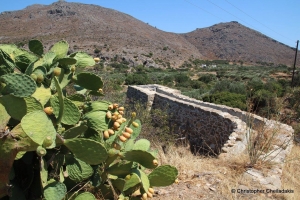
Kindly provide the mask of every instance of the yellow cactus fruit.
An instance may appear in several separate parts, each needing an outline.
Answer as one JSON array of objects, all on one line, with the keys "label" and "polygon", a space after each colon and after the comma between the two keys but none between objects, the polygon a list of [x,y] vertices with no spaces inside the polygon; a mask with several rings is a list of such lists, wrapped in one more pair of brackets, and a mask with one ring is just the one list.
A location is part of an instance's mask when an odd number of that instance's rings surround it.
[{"label": "yellow cactus fruit", "polygon": [[131,134],[127,132],[123,132],[122,134],[125,138],[129,139],[131,135]]},{"label": "yellow cactus fruit", "polygon": [[136,116],[136,112],[132,112],[131,115],[132,118],[135,118]]},{"label": "yellow cactus fruit", "polygon": [[137,128],[138,126],[139,128],[139,124],[136,122],[132,122],[132,125]]},{"label": "yellow cactus fruit", "polygon": [[114,133],[115,132],[111,129],[108,129],[108,131],[109,135],[113,135]]},{"label": "yellow cactus fruit", "polygon": [[44,148],[51,146],[53,142],[53,140],[51,136],[47,136],[44,140],[43,143],[43,147],[46,147]]},{"label": "yellow cactus fruit", "polygon": [[133,130],[131,128],[127,127],[125,127],[125,132],[127,132],[131,134],[133,133]]},{"label": "yellow cactus fruit", "polygon": [[126,118],[120,118],[122,119],[122,123],[126,122],[127,121]]},{"label": "yellow cactus fruit", "polygon": [[53,74],[56,76],[60,76],[61,72],[61,68],[56,67],[55,69],[54,67]]},{"label": "yellow cactus fruit", "polygon": [[114,109],[118,108],[120,106],[116,103],[114,103],[113,106]]},{"label": "yellow cactus fruit", "polygon": [[120,138],[119,139],[123,142],[124,142],[128,139],[122,135],[118,137]]},{"label": "yellow cactus fruit", "polygon": [[73,65],[70,69],[72,73],[74,73],[76,69],[75,65],[74,67]]},{"label": "yellow cactus fruit", "polygon": [[147,196],[148,198],[152,198],[154,196],[149,192],[147,192]]},{"label": "yellow cactus fruit", "polygon": [[100,58],[96,57],[95,56],[94,61],[98,63],[99,61],[100,63]]},{"label": "yellow cactus fruit", "polygon": [[108,110],[112,110],[113,109],[113,105],[112,104],[108,106]]},{"label": "yellow cactus fruit", "polygon": [[125,178],[125,180],[129,180],[131,177],[131,175],[129,173]]},{"label": "yellow cactus fruit", "polygon": [[120,150],[121,148],[122,147],[118,144],[114,142],[112,146],[113,146],[113,148],[117,149],[115,150]]},{"label": "yellow cactus fruit", "polygon": [[106,113],[106,117],[109,119],[112,117],[112,113],[109,111]]},{"label": "yellow cactus fruit", "polygon": [[149,188],[148,191],[152,194],[154,194],[154,189],[153,188]]},{"label": "yellow cactus fruit", "polygon": [[46,107],[45,109],[44,107],[44,112],[48,115],[52,115],[53,113],[53,108],[51,107]]},{"label": "yellow cactus fruit", "polygon": [[31,74],[30,77],[35,81],[37,81],[37,75],[35,74]]},{"label": "yellow cactus fruit", "polygon": [[42,83],[44,80],[44,76],[42,74],[38,74],[40,75],[37,75],[37,81],[36,79],[37,83]]},{"label": "yellow cactus fruit", "polygon": [[155,158],[153,161],[153,165],[157,166],[158,164],[158,162]]},{"label": "yellow cactus fruit", "polygon": [[144,193],[142,196],[142,200],[147,200],[148,198],[147,193]]},{"label": "yellow cactus fruit", "polygon": [[123,122],[123,120],[121,119],[117,119],[116,122],[119,122],[117,123],[122,124]]},{"label": "yellow cactus fruit", "polygon": [[124,111],[119,111],[119,114],[122,115],[124,114]]},{"label": "yellow cactus fruit", "polygon": [[103,89],[101,88],[99,88],[98,91],[99,93],[103,93]]},{"label": "yellow cactus fruit", "polygon": [[125,108],[124,107],[120,107],[119,106],[118,111],[124,111]]},{"label": "yellow cactus fruit", "polygon": [[109,138],[109,134],[108,130],[105,130],[103,133],[104,138],[107,139]]},{"label": "yellow cactus fruit", "polygon": [[114,122],[113,127],[115,129],[119,128],[120,126],[121,125],[117,122]]},{"label": "yellow cactus fruit", "polygon": [[177,178],[174,183],[176,184],[180,183],[179,182],[178,178]]},{"label": "yellow cactus fruit", "polygon": [[113,115],[111,118],[112,121],[116,121],[118,119],[117,116]]},{"label": "yellow cactus fruit", "polygon": [[123,118],[122,117],[121,113],[120,115],[119,113],[117,117],[119,118],[117,119],[119,119]]}]

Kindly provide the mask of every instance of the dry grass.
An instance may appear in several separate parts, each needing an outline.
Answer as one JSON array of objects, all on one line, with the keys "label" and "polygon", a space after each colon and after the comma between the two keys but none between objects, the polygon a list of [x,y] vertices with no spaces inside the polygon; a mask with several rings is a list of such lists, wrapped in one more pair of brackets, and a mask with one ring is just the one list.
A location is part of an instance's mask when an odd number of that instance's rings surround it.
[{"label": "dry grass", "polygon": [[285,194],[284,197],[285,199],[290,200],[299,200],[300,198],[300,181],[299,176],[300,178],[300,172],[299,168],[300,164],[300,146],[296,146],[296,144],[292,149],[290,154],[287,159],[287,162],[284,167],[283,170],[282,180],[283,188],[288,189],[294,190],[294,193],[292,194]]}]

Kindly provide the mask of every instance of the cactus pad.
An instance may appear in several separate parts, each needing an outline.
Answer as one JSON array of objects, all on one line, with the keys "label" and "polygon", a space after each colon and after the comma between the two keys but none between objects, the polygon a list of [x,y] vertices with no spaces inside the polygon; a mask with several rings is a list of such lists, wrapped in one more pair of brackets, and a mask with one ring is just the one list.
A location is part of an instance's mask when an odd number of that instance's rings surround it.
[{"label": "cactus pad", "polygon": [[109,167],[107,170],[109,174],[117,176],[124,176],[130,173],[133,162],[119,162],[117,163],[116,163]]},{"label": "cactus pad", "polygon": [[51,92],[50,88],[45,88],[42,84],[39,88],[38,86],[36,90],[32,95],[36,100],[40,102],[43,107],[49,100],[51,96]]},{"label": "cactus pad", "polygon": [[62,183],[60,182],[56,182],[56,181],[47,185],[44,190],[44,196],[46,200],[61,200],[65,197],[67,190],[66,186]]},{"label": "cactus pad", "polygon": [[138,174],[141,180],[142,186],[145,192],[147,192],[150,187],[150,182],[147,175],[142,171],[141,170],[137,170],[138,172]]},{"label": "cactus pad", "polygon": [[70,179],[76,182],[80,182],[92,176],[93,172],[94,172],[92,167],[84,162],[80,160],[75,158],[71,155],[67,155],[66,158],[66,168]]},{"label": "cactus pad", "polygon": [[91,193],[89,192],[84,192],[82,193],[81,193],[77,196],[76,197],[74,200],[96,200],[95,196]]},{"label": "cactus pad", "polygon": [[95,64],[95,62],[93,58],[86,53],[82,52],[77,52],[70,55],[70,57],[72,57],[76,59],[77,60],[76,65],[77,67],[81,67],[94,66]]},{"label": "cactus pad", "polygon": [[8,74],[13,72],[15,67],[14,61],[12,59],[8,54],[0,49],[0,76],[5,75],[3,74]]},{"label": "cactus pad", "polygon": [[35,92],[36,88],[36,84],[33,79],[29,76],[22,74],[7,74],[0,77],[0,82],[2,82],[6,84],[5,88],[3,90],[5,94],[11,94],[17,97],[26,97],[30,96]]},{"label": "cactus pad", "polygon": [[76,63],[78,61],[74,58],[70,57],[64,57],[66,58],[61,58],[57,60],[58,63],[63,66],[72,65]]},{"label": "cactus pad", "polygon": [[[133,173],[128,181],[127,179],[124,185],[123,191],[128,191],[126,192],[130,193],[131,193],[131,192],[136,190],[139,186],[141,182],[141,181],[138,175],[134,173]],[[129,191],[126,190],[131,190]]]},{"label": "cactus pad", "polygon": [[77,74],[77,80],[75,81],[77,85],[78,85],[89,90],[93,90],[97,91],[99,89],[103,87],[103,83],[101,77],[98,76],[94,74],[86,72],[82,72],[82,73]]},{"label": "cactus pad", "polygon": [[140,163],[143,166],[147,168],[152,169],[156,167],[157,166],[153,164],[153,161],[155,158],[152,154],[146,151],[138,150],[132,150],[125,153],[125,159],[129,161],[132,161]]},{"label": "cactus pad", "polygon": [[104,146],[100,143],[90,139],[78,138],[74,138],[76,139],[66,139],[64,143],[64,144],[68,149],[72,151],[75,156],[79,159],[87,163],[92,165],[96,165],[101,163],[106,160],[107,156],[108,158],[107,152]]},{"label": "cactus pad", "polygon": [[22,118],[21,123],[22,128],[28,137],[29,137],[36,143],[40,145],[42,145],[44,140],[47,136],[49,136],[54,139],[53,140],[53,144],[48,148],[55,147],[56,132],[53,126],[52,122],[43,111],[35,111],[27,114]]},{"label": "cactus pad", "polygon": [[20,98],[10,95],[6,95],[2,97],[1,96],[0,101],[5,107],[7,112],[11,117],[20,121],[26,114],[36,110],[42,110],[42,106],[36,99],[32,97]]},{"label": "cactus pad", "polygon": [[107,129],[108,129],[108,119],[106,117],[106,112],[104,111],[98,111],[94,112],[90,112],[86,114],[84,118],[87,119],[87,125],[91,128],[92,128],[98,132],[101,132]]},{"label": "cactus pad", "polygon": [[133,147],[133,150],[139,150],[148,151],[150,148],[150,141],[149,141],[146,139],[141,139],[137,141],[136,141]]},{"label": "cactus pad", "polygon": [[43,48],[43,44],[38,40],[30,40],[28,45],[29,49],[29,50],[37,55],[42,56],[43,52],[44,54]]},{"label": "cactus pad", "polygon": [[[79,121],[81,114],[79,110],[75,104],[70,100],[66,98],[64,98],[64,107],[63,114],[61,122],[67,125],[73,125],[77,123]],[[58,117],[60,110],[59,100],[58,97],[53,95],[50,99],[50,103],[53,108],[55,117]]]},{"label": "cactus pad", "polygon": [[91,102],[87,103],[84,107],[85,112],[103,111],[107,111],[108,107],[111,103],[106,101],[94,101],[96,102]]},{"label": "cactus pad", "polygon": [[151,186],[162,186],[162,187],[170,185],[174,183],[178,175],[178,171],[175,167],[168,165],[162,165],[164,166],[160,166],[153,170],[148,176],[150,183]]},{"label": "cactus pad", "polygon": [[69,139],[77,137],[85,132],[88,128],[86,125],[82,124],[80,126],[74,127],[71,128],[64,132],[64,136],[63,134],[64,139]]},{"label": "cactus pad", "polygon": [[54,44],[50,50],[50,51],[55,53],[56,55],[56,56],[55,60],[59,60],[58,59],[66,57],[69,47],[69,45],[66,41],[62,40],[64,41],[60,41]]}]

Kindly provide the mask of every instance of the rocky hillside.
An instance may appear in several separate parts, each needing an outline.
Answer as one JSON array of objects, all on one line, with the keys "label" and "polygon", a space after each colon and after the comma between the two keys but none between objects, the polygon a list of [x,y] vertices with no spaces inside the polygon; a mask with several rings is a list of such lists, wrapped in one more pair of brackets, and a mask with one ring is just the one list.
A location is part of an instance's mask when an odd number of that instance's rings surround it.
[{"label": "rocky hillside", "polygon": [[17,43],[27,42],[30,38],[38,38],[44,43],[50,45],[63,38],[69,42],[71,49],[77,51],[81,49],[93,54],[94,52],[104,58],[110,58],[117,54],[119,58],[123,58],[129,62],[137,64],[155,65],[154,60],[159,64],[163,64],[167,65],[169,61],[171,66],[179,66],[192,55],[197,58],[203,58],[195,46],[191,45],[183,36],[176,34],[162,31],[151,26],[128,15],[111,9],[104,8],[99,6],[75,3],[61,2],[57,2],[47,6],[43,5],[33,5],[19,11],[7,12],[0,13],[0,25],[1,29],[0,38],[0,43],[14,42]]},{"label": "rocky hillside", "polygon": [[295,50],[290,47],[245,26],[237,22],[230,22],[228,23],[220,23],[207,28],[196,29],[196,30],[182,35],[192,44],[195,45],[201,54],[211,59],[216,59],[236,61],[236,62],[241,61],[249,63],[270,63],[279,64],[292,65],[294,60]]},{"label": "rocky hillside", "polygon": [[190,58],[199,59],[221,59],[235,61],[241,60],[248,63],[264,62],[269,63],[292,65],[294,53],[293,49],[270,38],[258,32],[248,28],[236,22],[222,23],[206,28],[198,29],[189,33],[183,34],[178,34],[162,31],[128,15],[114,10],[105,8],[99,6],[77,3],[57,2],[50,5],[33,5],[19,11],[7,12],[0,13],[0,43],[5,43],[12,42],[21,46],[33,38],[40,39],[48,48],[54,43],[59,40],[64,39],[68,41],[72,51],[76,51],[83,50],[107,60],[115,57],[119,61],[125,61],[132,65],[145,64],[143,65],[158,67],[168,66],[177,67]]}]

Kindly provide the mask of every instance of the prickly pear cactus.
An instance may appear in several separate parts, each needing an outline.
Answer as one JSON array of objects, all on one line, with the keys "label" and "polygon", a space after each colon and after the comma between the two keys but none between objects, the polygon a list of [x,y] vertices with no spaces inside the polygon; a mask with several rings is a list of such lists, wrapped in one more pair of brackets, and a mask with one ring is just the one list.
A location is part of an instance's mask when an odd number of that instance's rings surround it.
[{"label": "prickly pear cactus", "polygon": [[[31,40],[28,46],[30,51],[18,48],[14,45],[0,45],[0,198],[10,195],[10,199],[41,199],[52,200],[69,199],[82,200],[96,199],[93,193],[101,190],[104,199],[133,199],[151,197],[153,193],[152,186],[166,186],[174,183],[178,173],[176,168],[168,165],[159,166],[156,151],[151,149],[151,143],[145,139],[136,140],[141,131],[141,123],[133,112],[128,120],[124,116],[125,108],[117,104],[104,101],[91,101],[92,97],[103,95],[103,83],[100,77],[88,72],[77,73],[75,69],[95,65],[94,59],[84,52],[78,52],[68,55],[69,44],[65,41],[60,41],[53,45],[49,52],[44,52],[44,48],[41,42],[37,40]],[[66,88],[70,88],[72,84],[77,93],[69,94]],[[138,189],[142,195],[136,197],[132,196]]]}]

